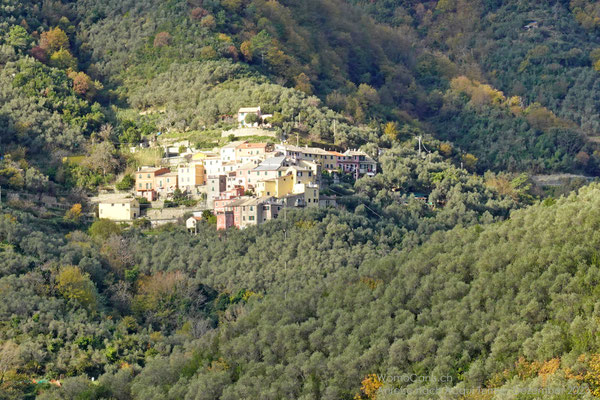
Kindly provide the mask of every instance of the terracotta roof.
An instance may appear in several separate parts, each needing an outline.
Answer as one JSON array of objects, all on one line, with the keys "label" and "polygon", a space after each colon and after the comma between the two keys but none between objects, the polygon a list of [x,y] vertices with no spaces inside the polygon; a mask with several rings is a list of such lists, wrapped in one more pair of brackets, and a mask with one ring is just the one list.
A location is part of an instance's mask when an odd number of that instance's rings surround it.
[{"label": "terracotta roof", "polygon": [[154,173],[161,170],[165,169],[165,167],[144,167],[137,171],[139,173]]},{"label": "terracotta roof", "polygon": [[177,177],[178,175],[178,173],[174,172],[171,172],[167,173],[159,175],[161,177]]}]

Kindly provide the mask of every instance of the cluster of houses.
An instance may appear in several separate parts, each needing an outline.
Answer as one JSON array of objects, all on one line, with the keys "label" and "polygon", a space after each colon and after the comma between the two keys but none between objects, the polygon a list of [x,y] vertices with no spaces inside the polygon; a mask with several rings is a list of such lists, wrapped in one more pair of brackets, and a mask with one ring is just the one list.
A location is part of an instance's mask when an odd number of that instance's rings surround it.
[{"label": "cluster of houses", "polygon": [[277,217],[280,210],[285,207],[314,207],[332,205],[332,198],[320,198],[319,191],[323,171],[352,174],[355,178],[376,173],[376,162],[364,152],[350,149],[344,153],[309,147],[302,147],[285,144],[251,143],[244,141],[235,141],[212,151],[200,151],[188,155],[172,168],[163,167],[141,168],[135,174],[135,191],[137,196],[153,201],[161,197],[165,198],[178,190],[193,196],[201,195],[217,217],[218,229],[225,229],[232,226],[242,228],[251,225],[256,225]]},{"label": "cluster of houses", "polygon": [[[150,201],[169,198],[178,190],[191,197],[205,200],[207,209],[211,209],[216,216],[218,229],[226,229],[233,226],[240,228],[259,224],[278,217],[280,211],[287,207],[323,207],[336,205],[335,197],[320,196],[322,172],[326,171],[333,175],[344,173],[352,175],[356,179],[362,176],[376,174],[376,162],[363,151],[349,150],[343,153],[306,146],[302,147],[286,144],[252,143],[245,141],[236,141],[210,151],[189,151],[174,158],[169,157],[169,150],[163,167],[144,167],[135,172],[135,196]],[[99,203],[99,217],[123,221],[131,220],[140,217],[140,206],[136,198],[109,199]],[[262,113],[259,107],[241,108],[238,113],[238,127],[249,128],[266,125],[271,115]]]}]

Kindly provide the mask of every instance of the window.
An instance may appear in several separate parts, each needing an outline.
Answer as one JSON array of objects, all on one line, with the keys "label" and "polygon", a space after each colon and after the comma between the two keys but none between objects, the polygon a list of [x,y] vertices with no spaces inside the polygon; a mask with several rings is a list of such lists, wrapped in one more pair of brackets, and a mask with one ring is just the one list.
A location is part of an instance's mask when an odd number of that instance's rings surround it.
[{"label": "window", "polygon": [[152,176],[149,174],[147,174],[147,178],[150,178]]},{"label": "window", "polygon": [[253,216],[249,216],[249,220],[252,221],[256,218]]},{"label": "window", "polygon": [[142,183],[139,183],[139,186],[137,187],[142,188]]},{"label": "window", "polygon": [[310,177],[312,176],[312,172],[309,171],[308,174],[309,178]]},{"label": "window", "polygon": [[142,174],[139,174],[139,179],[143,178],[142,177]]}]

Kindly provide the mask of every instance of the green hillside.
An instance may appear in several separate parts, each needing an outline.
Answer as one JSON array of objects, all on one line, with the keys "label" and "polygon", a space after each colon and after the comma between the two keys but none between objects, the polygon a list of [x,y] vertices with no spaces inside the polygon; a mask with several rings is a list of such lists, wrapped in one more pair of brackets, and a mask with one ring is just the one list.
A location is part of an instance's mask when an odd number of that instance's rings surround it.
[{"label": "green hillside", "polygon": [[[210,143],[218,131],[232,127],[227,121],[243,105],[259,105],[274,116],[273,123],[280,137],[298,134],[301,139],[357,148],[369,142],[385,148],[392,144],[382,128],[388,122],[396,122],[401,140],[423,133],[454,144],[459,152],[472,153],[478,160],[477,171],[576,172],[597,175],[599,161],[595,141],[598,110],[593,90],[596,78],[596,31],[581,21],[580,5],[519,2],[468,2],[445,1],[440,3],[312,1],[308,2],[222,1],[86,1],[48,3],[41,7],[34,2],[6,1],[2,7],[0,30],[2,41],[2,94],[8,98],[2,104],[3,129],[0,134],[3,154],[10,154],[13,162],[23,159],[21,147],[26,148],[25,161],[61,187],[77,185],[93,188],[114,178],[89,166],[65,166],[59,161],[66,155],[88,154],[107,159],[120,159],[119,143],[133,144],[155,132],[190,133],[199,143]],[[464,77],[492,88],[465,93],[451,84]],[[24,168],[5,162],[2,181],[5,185]],[[91,143],[108,140],[113,144],[100,150]],[[524,30],[527,21],[538,21],[537,29]],[[121,172],[124,162],[112,173]],[[517,104],[524,112],[514,112]]]},{"label": "green hillside", "polygon": [[[451,377],[442,386],[459,388],[570,387],[597,390],[596,280],[598,276],[597,229],[600,189],[596,184],[558,200],[547,200],[523,210],[508,212],[521,203],[484,188],[480,179],[445,169],[446,178],[431,184],[418,178],[428,163],[412,157],[415,175],[406,175],[391,156],[380,182],[401,182],[415,188],[433,185],[432,198],[444,199],[447,206],[433,211],[412,197],[404,207],[391,203],[385,208],[386,190],[380,190],[377,203],[366,202],[368,180],[357,183],[354,213],[334,211],[289,212],[286,218],[254,228],[217,234],[212,225],[202,225],[198,236],[191,236],[176,226],[153,231],[123,230],[111,223],[96,222],[88,232],[51,226],[28,213],[14,210],[1,218],[2,259],[0,285],[2,326],[3,398],[38,395],[42,399],[109,398],[137,399],[190,398],[354,398],[369,381],[379,383],[371,374]],[[62,389],[49,384],[32,384],[28,379],[39,376],[61,378]],[[380,378],[387,388],[412,388],[409,384]],[[411,159],[409,150],[403,150],[405,159]]]}]

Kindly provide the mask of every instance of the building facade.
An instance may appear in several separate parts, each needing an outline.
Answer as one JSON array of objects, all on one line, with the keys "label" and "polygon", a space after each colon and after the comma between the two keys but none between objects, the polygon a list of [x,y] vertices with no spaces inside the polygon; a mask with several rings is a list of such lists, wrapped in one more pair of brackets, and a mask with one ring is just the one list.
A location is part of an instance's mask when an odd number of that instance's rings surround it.
[{"label": "building facade", "polygon": [[191,162],[187,164],[180,164],[178,167],[178,185],[181,190],[185,190],[189,192],[193,192],[196,186],[203,186],[206,182],[206,177],[204,165],[200,162]]},{"label": "building facade", "polygon": [[157,183],[156,179],[157,177],[165,174],[170,173],[170,168],[158,167],[156,168],[143,168],[139,170],[135,173],[135,177],[136,181],[135,185],[136,191],[136,196],[143,197],[151,201],[155,200],[157,195]]},{"label": "building facade", "polygon": [[227,188],[227,175],[222,174],[220,175],[216,175],[208,176],[207,181],[207,203],[211,208],[215,199],[220,197],[222,193],[226,192]]},{"label": "building facade", "polygon": [[178,176],[177,172],[170,172],[156,176],[155,180],[156,184],[155,190],[160,194],[165,195],[172,194],[178,187]]},{"label": "building facade", "polygon": [[116,198],[112,199],[106,199],[98,204],[98,217],[101,219],[107,219],[115,221],[130,221],[140,216],[140,206],[138,200],[131,198]]},{"label": "building facade", "polygon": [[339,163],[343,172],[349,174],[353,175],[355,179],[365,175],[371,176],[375,175],[377,168],[377,164],[369,155],[362,151],[356,150],[349,150],[344,153],[345,159]]}]

